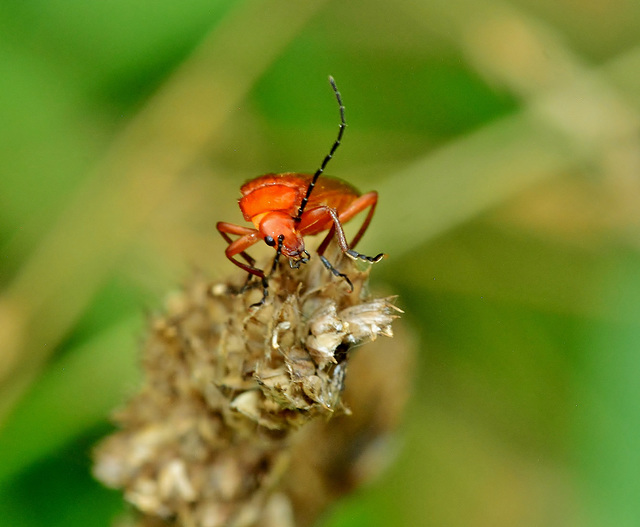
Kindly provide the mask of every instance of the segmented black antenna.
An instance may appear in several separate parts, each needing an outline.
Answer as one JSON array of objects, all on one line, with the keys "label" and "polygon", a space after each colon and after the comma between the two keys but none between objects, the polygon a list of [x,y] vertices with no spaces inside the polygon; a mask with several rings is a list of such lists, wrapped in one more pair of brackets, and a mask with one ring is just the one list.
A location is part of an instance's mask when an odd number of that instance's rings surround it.
[{"label": "segmented black antenna", "polygon": [[338,135],[330,151],[323,161],[319,169],[315,173],[309,185],[305,196],[302,201],[294,221],[299,222],[312,192],[319,177],[323,172],[328,163],[332,158],[340,143],[345,129],[347,125],[345,119],[345,108],[343,104],[341,95],[332,76],[329,76],[329,81],[332,87],[339,105],[340,115],[341,122],[340,122]]}]

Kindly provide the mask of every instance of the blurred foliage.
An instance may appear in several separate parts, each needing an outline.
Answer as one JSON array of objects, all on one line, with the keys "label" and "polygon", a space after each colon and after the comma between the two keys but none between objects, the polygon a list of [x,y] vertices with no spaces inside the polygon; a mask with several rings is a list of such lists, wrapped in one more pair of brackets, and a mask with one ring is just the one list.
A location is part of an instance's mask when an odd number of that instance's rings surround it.
[{"label": "blurred foliage", "polygon": [[373,270],[374,286],[397,292],[419,349],[419,371],[397,462],[384,479],[337,506],[326,518],[325,526],[448,525],[640,525],[640,253],[640,141],[640,2],[416,0],[353,2],[263,0],[182,2],[5,1],[0,4],[0,393],[0,524],[15,526],[109,525],[122,508],[120,497],[90,480],[90,446],[108,429],[107,414],[136,386],[136,343],[144,333],[145,313],[160,309],[163,297],[196,267],[219,277],[236,271],[224,258],[216,220],[241,221],[236,201],[240,182],[266,172],[315,170],[334,137],[339,118],[326,79],[332,73],[344,95],[349,129],[329,172],[380,194],[379,210],[361,246],[365,252],[385,251],[391,256]]}]

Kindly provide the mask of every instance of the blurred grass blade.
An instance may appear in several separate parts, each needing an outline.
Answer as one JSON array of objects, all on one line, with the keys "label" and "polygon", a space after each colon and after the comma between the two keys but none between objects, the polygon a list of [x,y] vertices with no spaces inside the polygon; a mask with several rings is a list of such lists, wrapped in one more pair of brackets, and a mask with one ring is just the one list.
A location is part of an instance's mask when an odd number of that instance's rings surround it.
[{"label": "blurred grass blade", "polygon": [[[390,177],[378,186],[378,192],[383,196],[375,222],[375,228],[367,233],[367,245],[382,246],[396,257],[488,209],[505,201],[546,178],[555,176],[580,162],[566,137],[528,112],[523,112],[517,115],[499,120],[464,138],[454,142],[414,163],[404,170]],[[401,208],[393,210],[384,207],[384,201],[403,204]]]},{"label": "blurred grass blade", "polygon": [[140,325],[139,318],[133,318],[122,322],[68,353],[65,357],[51,365],[0,428],[0,486],[5,483],[16,473],[38,460],[50,455],[77,435],[91,427],[104,421],[105,417],[123,398],[123,390],[128,386],[134,388],[138,374],[137,365],[138,355],[135,351],[135,334]]},{"label": "blurred grass blade", "polygon": [[[376,229],[367,235],[372,246],[384,245],[395,254],[407,252],[412,248],[509,199],[547,178],[590,165],[605,165],[610,179],[629,170],[629,163],[637,159],[637,136],[640,126],[638,110],[604,82],[600,74],[586,74],[577,80],[531,100],[529,106],[512,116],[499,120],[428,155],[381,183],[377,191],[390,203],[403,203],[402,209],[393,211],[385,209],[383,200],[376,218]],[[618,162],[606,164],[612,157]],[[430,207],[424,206],[428,196]]]}]

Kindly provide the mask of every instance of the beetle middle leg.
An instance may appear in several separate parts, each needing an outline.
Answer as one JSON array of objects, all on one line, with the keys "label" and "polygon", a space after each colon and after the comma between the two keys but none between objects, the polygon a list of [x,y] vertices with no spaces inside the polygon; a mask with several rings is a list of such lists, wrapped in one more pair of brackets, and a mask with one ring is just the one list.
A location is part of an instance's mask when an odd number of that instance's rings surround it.
[{"label": "beetle middle leg", "polygon": [[347,275],[338,271],[329,261],[323,254],[318,254],[325,268],[335,276],[344,279],[350,287],[350,292],[354,292],[354,287],[351,281]]}]

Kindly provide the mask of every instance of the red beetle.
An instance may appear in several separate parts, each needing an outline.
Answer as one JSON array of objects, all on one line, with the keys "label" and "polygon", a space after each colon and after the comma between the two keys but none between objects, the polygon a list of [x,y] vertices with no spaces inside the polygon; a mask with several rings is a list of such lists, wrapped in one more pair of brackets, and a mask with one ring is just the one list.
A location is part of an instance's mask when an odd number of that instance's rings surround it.
[{"label": "red beetle", "polygon": [[[328,77],[339,105],[341,121],[338,135],[329,153],[324,159],[319,169],[313,175],[296,173],[266,174],[244,184],[241,188],[242,196],[238,202],[245,220],[253,222],[255,229],[225,222],[218,222],[217,229],[229,245],[225,252],[228,259],[239,267],[262,280],[263,292],[262,304],[267,296],[267,276],[263,270],[255,267],[255,260],[244,251],[262,239],[268,245],[277,248],[271,272],[273,272],[281,255],[288,257],[291,268],[298,268],[301,263],[307,263],[311,257],[305,249],[304,236],[317,234],[328,230],[328,234],[316,251],[326,268],[336,276],[343,277],[353,290],[352,283],[346,275],[338,271],[323,255],[331,239],[335,237],[343,253],[354,259],[360,259],[373,263],[383,259],[384,254],[370,257],[352,250],[364,234],[373,216],[378,198],[377,192],[373,191],[361,195],[353,186],[339,179],[327,176],[319,178],[340,144],[346,124],[342,99],[333,78]],[[368,212],[362,225],[349,245],[346,239],[342,225],[367,208]],[[235,259],[239,254],[247,263]],[[234,241],[229,235],[239,235]]]}]

